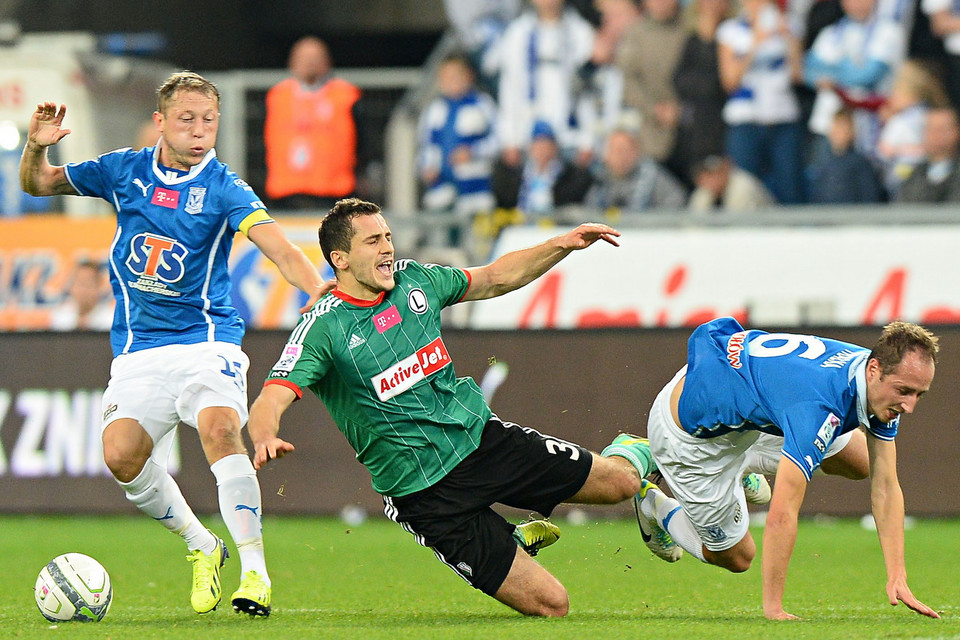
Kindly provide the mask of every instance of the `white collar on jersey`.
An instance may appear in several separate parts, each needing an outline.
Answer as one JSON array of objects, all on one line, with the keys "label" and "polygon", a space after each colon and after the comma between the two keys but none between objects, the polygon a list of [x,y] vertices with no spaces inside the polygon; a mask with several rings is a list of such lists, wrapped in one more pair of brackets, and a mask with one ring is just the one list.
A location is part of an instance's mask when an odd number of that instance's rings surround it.
[{"label": "white collar on jersey", "polygon": [[158,162],[160,143],[158,142],[154,149],[152,161],[152,169],[155,176],[165,184],[169,185],[178,184],[191,180],[197,176],[216,156],[216,150],[212,148],[205,156],[201,162],[191,168],[189,172],[181,176],[174,178],[169,178],[160,168]]},{"label": "white collar on jersey", "polygon": [[867,411],[867,387],[865,373],[869,353],[865,352],[852,361],[850,367],[850,379],[855,378],[856,382],[857,396],[857,401],[856,403],[859,423],[863,425],[870,425],[869,418]]}]

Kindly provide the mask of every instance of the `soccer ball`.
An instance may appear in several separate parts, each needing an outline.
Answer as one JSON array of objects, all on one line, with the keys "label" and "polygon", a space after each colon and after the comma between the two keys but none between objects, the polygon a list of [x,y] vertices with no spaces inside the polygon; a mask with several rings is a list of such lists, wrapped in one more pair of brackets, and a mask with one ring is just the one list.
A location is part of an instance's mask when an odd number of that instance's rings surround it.
[{"label": "soccer ball", "polygon": [[40,572],[35,585],[35,600],[42,615],[51,622],[71,621],[98,622],[108,613],[112,600],[112,587],[109,575],[100,563],[88,556],[77,553],[67,553],[54,558]]}]

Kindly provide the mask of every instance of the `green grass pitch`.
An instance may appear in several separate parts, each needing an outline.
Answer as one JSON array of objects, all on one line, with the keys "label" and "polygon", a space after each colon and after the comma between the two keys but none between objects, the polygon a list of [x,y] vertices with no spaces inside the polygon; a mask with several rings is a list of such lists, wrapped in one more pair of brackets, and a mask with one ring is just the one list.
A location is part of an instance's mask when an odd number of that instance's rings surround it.
[{"label": "green grass pitch", "polygon": [[[852,521],[802,522],[788,580],[786,608],[804,621],[772,623],[762,619],[759,561],[745,574],[733,575],[685,557],[672,566],[655,559],[645,548],[632,520],[597,521],[579,527],[564,523],[561,542],[540,554],[540,561],[567,586],[572,604],[569,617],[558,620],[526,619],[472,589],[397,526],[378,515],[353,528],[336,519],[269,517],[264,522],[269,566],[274,586],[274,612],[267,620],[235,615],[227,601],[239,578],[239,562],[230,558],[224,570],[225,599],[218,610],[202,617],[193,613],[189,604],[190,569],[181,541],[144,517],[52,517],[0,516],[0,555],[3,559],[2,580],[8,600],[0,610],[0,638],[218,639],[385,638],[540,638],[753,639],[960,638],[960,521],[921,520],[907,532],[907,565],[912,589],[919,598],[942,613],[943,620],[931,620],[885,602],[885,575],[876,535]],[[89,554],[106,566],[114,583],[113,608],[100,624],[63,623],[54,626],[44,620],[34,605],[32,588],[38,571],[52,556],[71,551]],[[207,518],[220,535],[227,534],[220,521]],[[752,529],[759,540],[763,530]]]}]

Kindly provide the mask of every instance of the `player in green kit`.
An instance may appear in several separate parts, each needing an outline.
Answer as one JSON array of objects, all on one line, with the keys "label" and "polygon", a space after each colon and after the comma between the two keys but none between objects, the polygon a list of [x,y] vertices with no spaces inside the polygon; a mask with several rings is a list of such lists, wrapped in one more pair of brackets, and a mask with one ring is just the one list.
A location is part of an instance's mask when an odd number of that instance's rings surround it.
[{"label": "player in green kit", "polygon": [[[441,309],[456,303],[500,296],[534,281],[574,250],[588,248],[599,239],[618,247],[617,230],[602,224],[585,224],[536,246],[506,254],[489,265],[464,270],[395,259],[391,232],[377,205],[355,199],[340,200],[323,219],[318,236],[322,252],[334,270],[338,286],[302,316],[251,409],[248,429],[255,447],[255,468],[294,450],[294,446],[278,437],[281,414],[308,389],[319,397],[372,476],[374,489],[383,495],[386,513],[472,586],[526,615],[564,616],[570,604],[564,586],[529,556],[556,539],[555,525],[539,520],[536,527],[515,527],[490,508],[495,502],[547,515],[561,502],[612,504],[631,498],[641,489],[641,478],[655,469],[646,440],[621,434],[601,456],[575,444],[500,420],[487,405],[477,384],[470,378],[457,378],[441,333]],[[681,552],[662,530],[655,533],[665,553]]]}]

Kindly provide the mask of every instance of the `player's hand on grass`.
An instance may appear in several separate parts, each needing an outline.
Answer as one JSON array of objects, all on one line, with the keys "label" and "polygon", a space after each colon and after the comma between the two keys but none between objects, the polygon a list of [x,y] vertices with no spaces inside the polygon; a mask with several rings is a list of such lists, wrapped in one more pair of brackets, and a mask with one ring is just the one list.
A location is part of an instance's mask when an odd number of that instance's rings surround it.
[{"label": "player's hand on grass", "polygon": [[784,611],[781,606],[780,608],[772,609],[769,610],[765,609],[764,614],[765,617],[770,620],[800,620],[801,618]]},{"label": "player's hand on grass", "polygon": [[940,615],[931,608],[918,600],[912,593],[906,583],[905,579],[898,579],[887,583],[887,593],[889,601],[892,606],[896,606],[899,602],[903,602],[907,607],[920,614],[933,618],[939,619]]},{"label": "player's hand on grass", "polygon": [[40,147],[46,147],[56,144],[64,137],[70,133],[70,129],[62,129],[61,127],[66,111],[66,106],[61,104],[58,111],[57,104],[50,102],[37,104],[37,108],[31,117],[28,130],[28,141]]},{"label": "player's hand on grass", "polygon": [[287,454],[294,451],[295,447],[291,444],[277,437],[275,437],[256,444],[253,464],[255,469],[258,470],[270,460],[281,458]]}]

